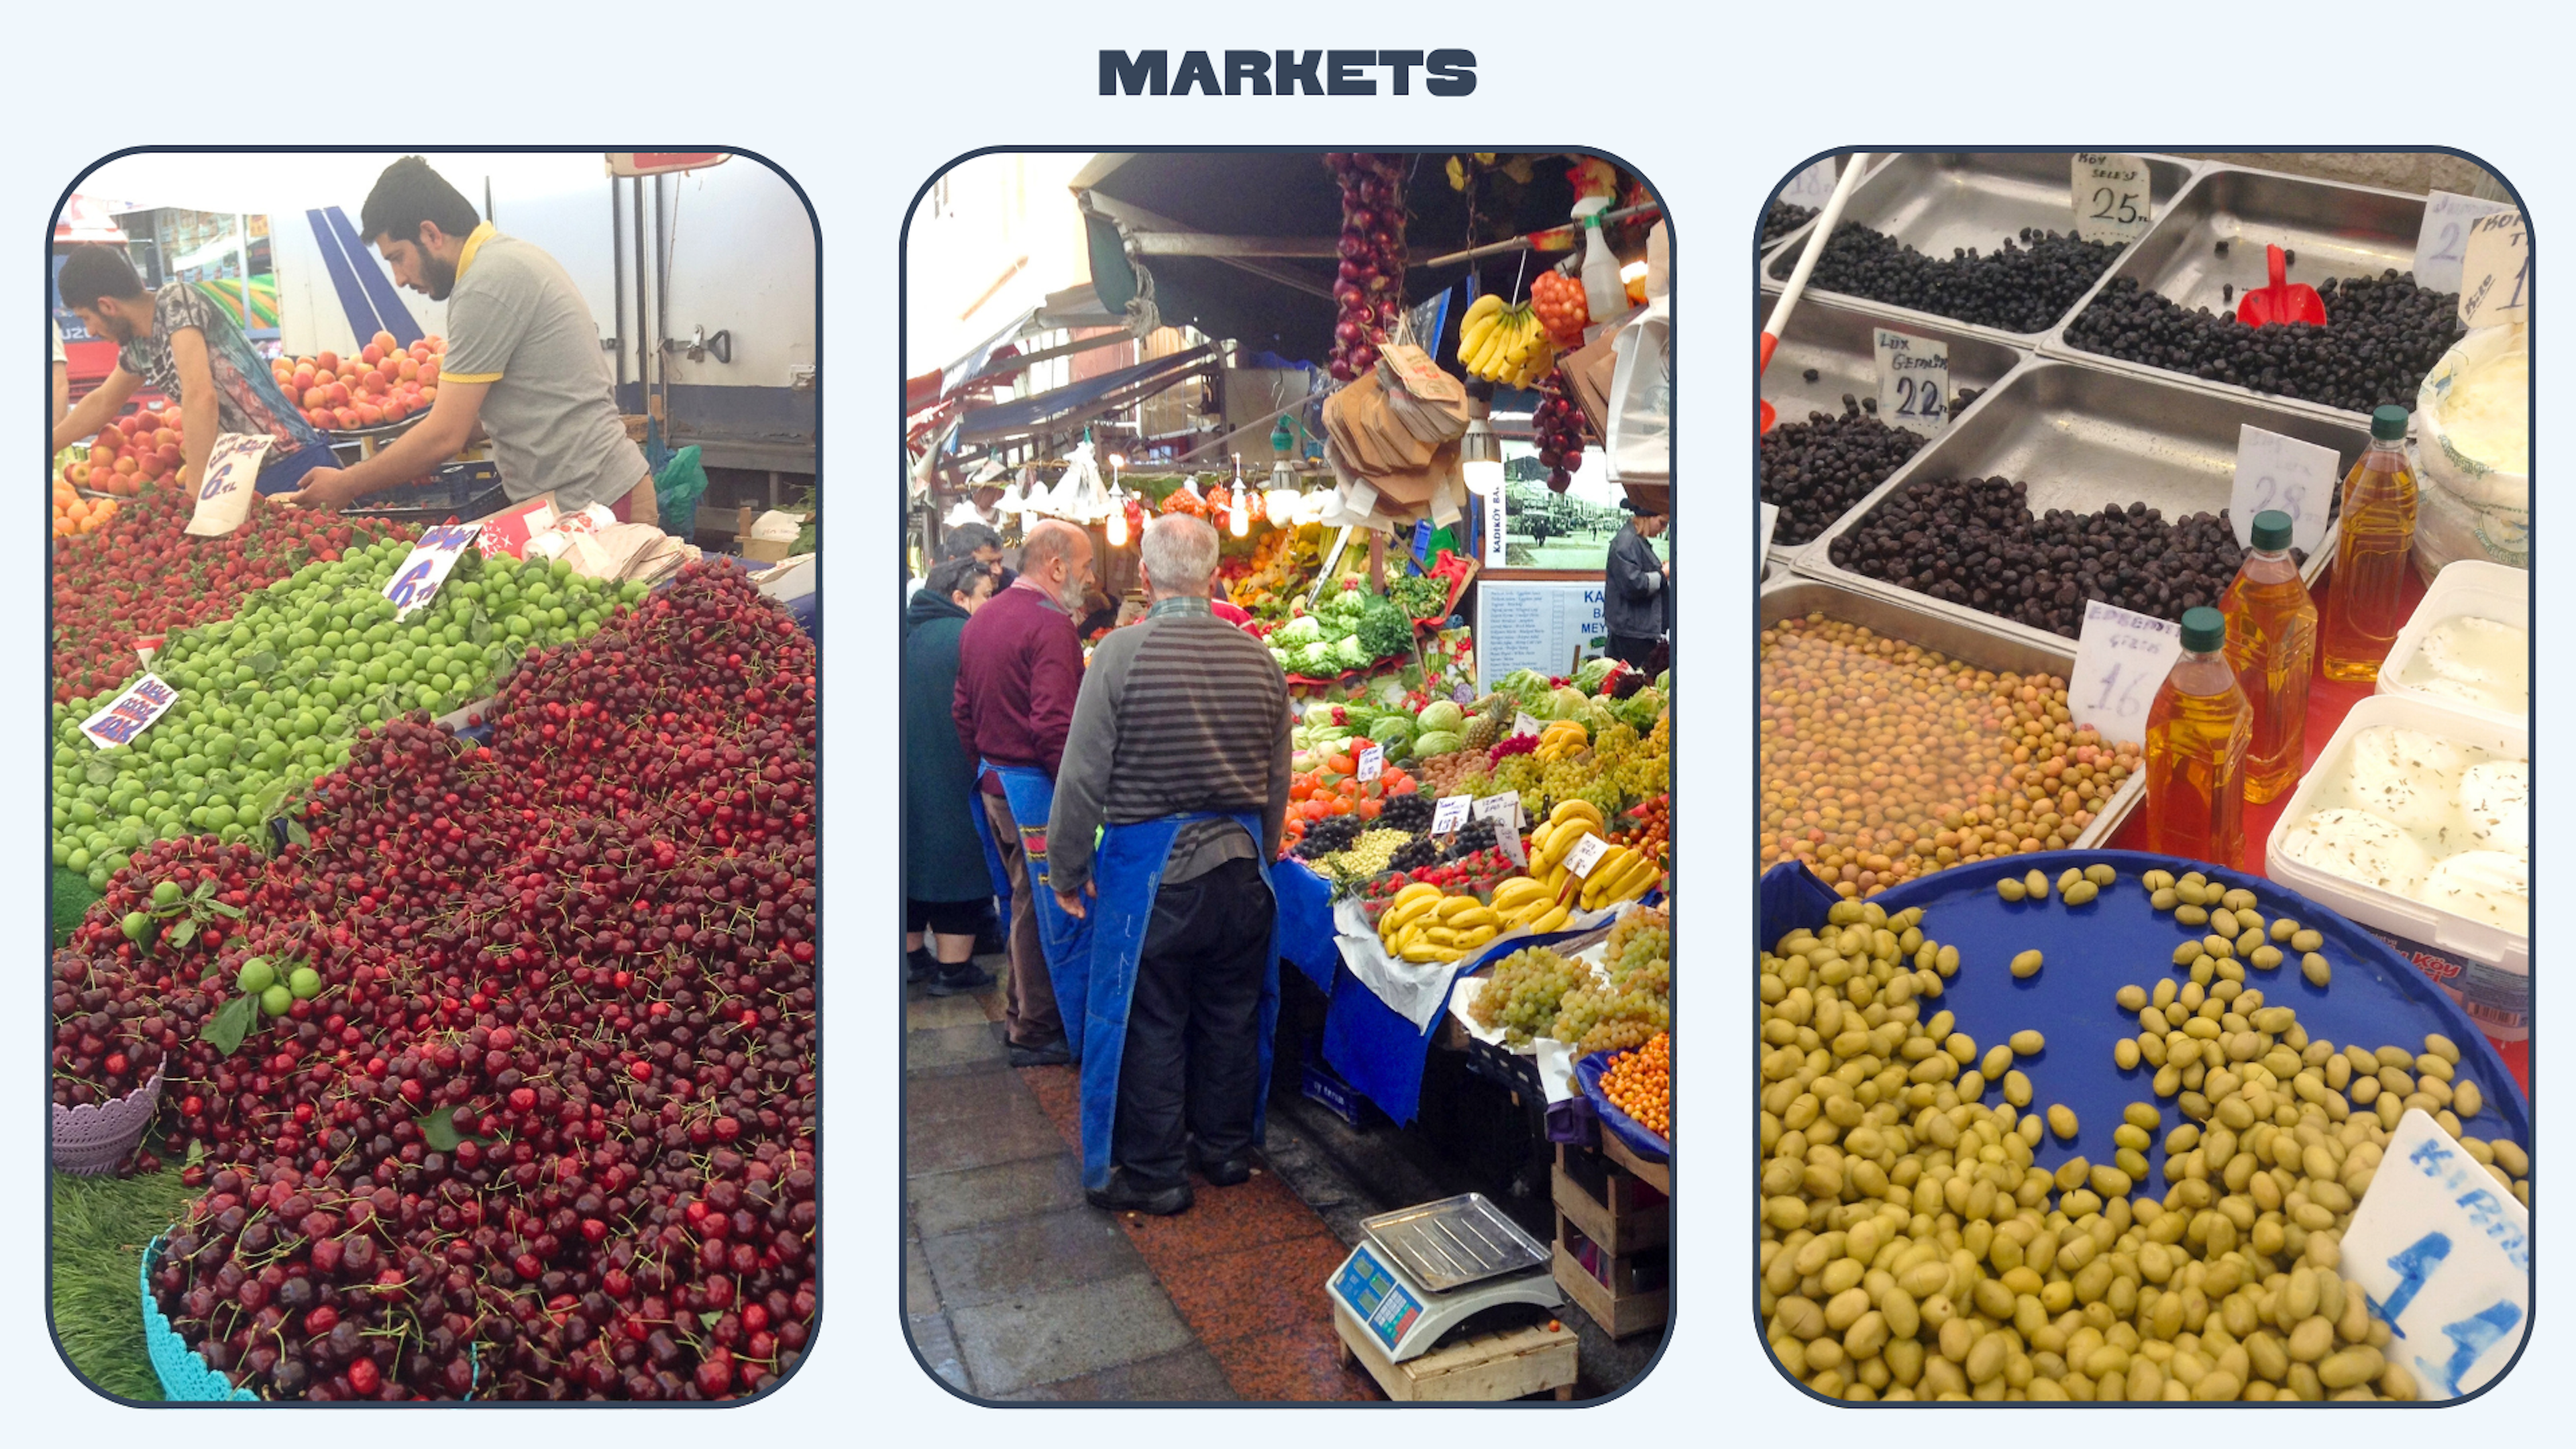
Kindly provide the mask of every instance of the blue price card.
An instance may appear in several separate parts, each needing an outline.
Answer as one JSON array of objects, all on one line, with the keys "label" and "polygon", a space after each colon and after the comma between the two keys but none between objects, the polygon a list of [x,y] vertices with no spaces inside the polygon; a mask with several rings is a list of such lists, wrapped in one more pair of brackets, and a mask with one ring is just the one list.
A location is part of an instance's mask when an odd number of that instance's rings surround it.
[{"label": "blue price card", "polygon": [[480,523],[442,525],[426,529],[417,544],[385,588],[384,596],[396,604],[399,618],[430,602],[466,547],[480,534]]},{"label": "blue price card", "polygon": [[1429,519],[1417,520],[1412,536],[1411,551],[1416,558],[1423,561],[1427,565],[1430,542],[1434,534],[1434,529]]},{"label": "blue price card", "polygon": [[2427,1114],[2415,1108],[2401,1118],[2341,1245],[2341,1272],[2367,1294],[2371,1313],[2392,1328],[2386,1358],[2410,1371],[2425,1402],[2456,1398],[2491,1382],[2514,1357],[2527,1330],[2530,1310],[2531,1244],[2529,1211],[2514,1194]]}]

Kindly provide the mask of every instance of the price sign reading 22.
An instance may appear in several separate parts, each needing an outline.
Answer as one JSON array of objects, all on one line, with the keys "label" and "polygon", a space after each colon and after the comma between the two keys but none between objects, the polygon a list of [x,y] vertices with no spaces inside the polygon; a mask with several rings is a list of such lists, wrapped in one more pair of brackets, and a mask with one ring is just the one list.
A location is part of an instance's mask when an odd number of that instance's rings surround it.
[{"label": "price sign reading 22", "polygon": [[426,530],[405,562],[385,588],[384,594],[403,615],[431,601],[466,547],[479,535],[481,524],[441,525]]}]

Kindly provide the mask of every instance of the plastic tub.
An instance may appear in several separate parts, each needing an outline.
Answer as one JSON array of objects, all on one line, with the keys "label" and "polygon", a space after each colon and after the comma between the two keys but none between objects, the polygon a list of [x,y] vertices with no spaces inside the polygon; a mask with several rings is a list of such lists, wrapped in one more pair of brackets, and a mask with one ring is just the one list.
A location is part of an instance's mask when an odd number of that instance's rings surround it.
[{"label": "plastic tub", "polygon": [[2401,631],[2377,674],[2376,694],[2422,700],[2451,710],[2527,723],[2528,704],[2521,710],[2486,709],[2464,700],[2428,693],[2402,682],[2405,671],[2418,654],[2425,636],[2445,621],[2466,617],[2481,618],[2527,630],[2531,626],[2530,577],[2527,570],[2466,558],[2442,568]]},{"label": "plastic tub", "polygon": [[2369,928],[2446,991],[2485,1035],[2501,1041],[2527,1040],[2531,1029],[2529,936],[2428,906],[2409,897],[2342,878],[2288,858],[2281,850],[2288,829],[2311,814],[2316,798],[2344,775],[2354,735],[2376,725],[2397,725],[2512,759],[2529,759],[2526,724],[2473,714],[2405,695],[2380,695],[2356,702],[2280,813],[2267,843],[2267,870],[2273,879]]},{"label": "plastic tub", "polygon": [[2458,559],[2482,559],[2526,569],[2530,562],[2529,480],[2527,472],[2506,471],[2459,448],[2443,427],[2441,408],[2461,376],[2516,351],[2527,351],[2527,339],[2509,326],[2470,331],[2444,355],[2420,386],[2413,421],[2417,444],[2415,456],[2423,486],[2416,544],[2416,568],[2428,580]]}]

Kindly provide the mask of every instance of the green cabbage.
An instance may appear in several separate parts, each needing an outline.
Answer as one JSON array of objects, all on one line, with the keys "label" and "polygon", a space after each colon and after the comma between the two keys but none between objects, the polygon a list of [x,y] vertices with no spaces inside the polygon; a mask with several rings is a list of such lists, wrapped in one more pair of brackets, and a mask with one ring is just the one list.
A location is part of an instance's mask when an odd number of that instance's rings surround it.
[{"label": "green cabbage", "polygon": [[[1304,719],[1305,725],[1321,728],[1336,726],[1341,722],[1336,714],[1337,706],[1328,701],[1319,700],[1310,702],[1305,708]],[[1293,650],[1287,651],[1293,658],[1297,651]]]},{"label": "green cabbage", "polygon": [[1345,670],[1362,668],[1372,663],[1377,656],[1369,652],[1362,644],[1357,636],[1346,636],[1332,646],[1332,656],[1340,668]]},{"label": "green cabbage", "polygon": [[1291,657],[1288,651],[1277,645],[1269,645],[1269,651],[1284,672],[1289,669],[1291,662]]},{"label": "green cabbage", "polygon": [[1656,719],[1666,706],[1662,691],[1652,687],[1640,690],[1615,706],[1615,711],[1619,718],[1642,736],[1651,733]]},{"label": "green cabbage", "polygon": [[1582,690],[1569,685],[1555,689],[1550,695],[1547,712],[1541,718],[1556,720],[1576,719],[1580,717],[1589,698]]},{"label": "green cabbage", "polygon": [[1418,727],[1426,732],[1447,731],[1454,732],[1463,729],[1465,711],[1453,701],[1439,700],[1425,707],[1417,720]]},{"label": "green cabbage", "polygon": [[1619,662],[1607,655],[1585,661],[1573,678],[1574,685],[1586,693],[1598,693]]},{"label": "green cabbage", "polygon": [[1368,737],[1387,747],[1390,755],[1401,753],[1411,742],[1413,731],[1413,722],[1400,715],[1391,714],[1380,717],[1368,730]]},{"label": "green cabbage", "polygon": [[1312,616],[1301,616],[1273,633],[1269,638],[1277,645],[1293,647],[1320,641],[1324,636],[1319,622]]},{"label": "green cabbage", "polygon": [[1302,645],[1297,652],[1297,670],[1301,674],[1313,677],[1321,677],[1338,672],[1334,663],[1332,647],[1324,642],[1319,641]]},{"label": "green cabbage", "polygon": [[1449,730],[1424,731],[1413,741],[1413,753],[1416,758],[1429,758],[1454,752],[1462,747],[1462,739],[1457,732]]}]

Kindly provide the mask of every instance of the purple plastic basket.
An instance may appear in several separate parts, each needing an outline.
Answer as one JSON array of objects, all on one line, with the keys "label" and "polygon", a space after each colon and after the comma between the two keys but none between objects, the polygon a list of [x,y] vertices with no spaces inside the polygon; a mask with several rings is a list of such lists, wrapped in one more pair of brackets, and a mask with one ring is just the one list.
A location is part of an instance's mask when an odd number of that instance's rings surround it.
[{"label": "purple plastic basket", "polygon": [[110,1102],[65,1107],[53,1105],[51,1128],[51,1162],[56,1171],[93,1176],[114,1171],[140,1144],[156,1113],[164,1078],[158,1070],[147,1083]]}]

